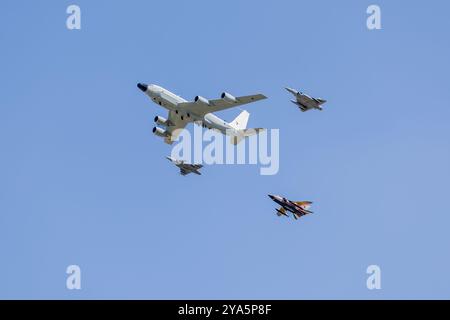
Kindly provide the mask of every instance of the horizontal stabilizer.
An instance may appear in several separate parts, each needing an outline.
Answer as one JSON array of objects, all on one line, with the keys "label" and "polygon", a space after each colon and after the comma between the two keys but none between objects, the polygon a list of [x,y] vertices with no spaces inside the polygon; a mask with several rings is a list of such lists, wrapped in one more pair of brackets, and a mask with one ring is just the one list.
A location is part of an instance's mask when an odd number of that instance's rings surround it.
[{"label": "horizontal stabilizer", "polygon": [[266,130],[263,128],[251,128],[247,129],[241,130],[235,135],[232,135],[230,140],[231,144],[236,145],[240,143],[245,137],[247,137],[258,134],[264,130]]}]

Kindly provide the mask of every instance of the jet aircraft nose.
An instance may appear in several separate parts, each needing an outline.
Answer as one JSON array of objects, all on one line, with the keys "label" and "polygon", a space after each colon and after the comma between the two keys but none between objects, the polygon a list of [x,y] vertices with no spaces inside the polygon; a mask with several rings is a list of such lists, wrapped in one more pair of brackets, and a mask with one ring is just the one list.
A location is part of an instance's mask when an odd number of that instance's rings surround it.
[{"label": "jet aircraft nose", "polygon": [[282,201],[282,197],[277,195],[269,195],[271,194],[267,195],[274,201]]},{"label": "jet aircraft nose", "polygon": [[289,92],[293,94],[296,94],[297,92],[297,91],[291,88],[287,87],[284,88]]},{"label": "jet aircraft nose", "polygon": [[148,86],[147,84],[139,83],[138,82],[137,86],[141,91],[146,92],[148,87]]}]

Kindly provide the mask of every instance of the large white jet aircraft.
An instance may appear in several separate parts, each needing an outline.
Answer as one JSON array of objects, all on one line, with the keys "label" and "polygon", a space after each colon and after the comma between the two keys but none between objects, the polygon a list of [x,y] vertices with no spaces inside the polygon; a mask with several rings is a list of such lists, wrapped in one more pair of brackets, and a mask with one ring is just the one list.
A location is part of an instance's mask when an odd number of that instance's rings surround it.
[{"label": "large white jet aircraft", "polygon": [[216,130],[231,136],[231,143],[237,144],[244,138],[260,132],[263,128],[247,129],[246,128],[249,117],[249,113],[245,110],[240,113],[232,122],[228,123],[211,113],[264,99],[266,99],[265,95],[259,94],[239,97],[235,97],[226,92],[222,93],[220,99],[209,100],[197,95],[192,103],[161,87],[153,84],[149,85],[141,83],[137,83],[138,88],[148,95],[154,102],[169,110],[168,119],[156,115],[154,121],[163,128],[156,126],[153,129],[153,133],[158,136],[163,137],[166,143],[171,144],[176,140],[181,131],[188,123],[193,122],[206,128]]}]

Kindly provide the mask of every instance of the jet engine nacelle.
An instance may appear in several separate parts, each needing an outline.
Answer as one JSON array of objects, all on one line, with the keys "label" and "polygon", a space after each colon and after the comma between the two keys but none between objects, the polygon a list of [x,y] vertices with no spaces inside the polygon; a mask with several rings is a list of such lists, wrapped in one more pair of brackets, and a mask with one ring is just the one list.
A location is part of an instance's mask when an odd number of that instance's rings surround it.
[{"label": "jet engine nacelle", "polygon": [[235,97],[230,94],[226,92],[224,92],[221,94],[221,98],[225,101],[229,103],[236,103],[237,101]]},{"label": "jet engine nacelle", "polygon": [[154,127],[152,131],[154,134],[160,137],[166,137],[168,135],[167,131],[159,127]]},{"label": "jet engine nacelle", "polygon": [[168,120],[163,117],[159,116],[157,116],[154,118],[154,122],[160,125],[165,126],[167,127],[168,125]]},{"label": "jet engine nacelle", "polygon": [[205,105],[209,106],[210,104],[209,100],[205,98],[200,96],[196,96],[194,99],[194,100],[196,103]]}]

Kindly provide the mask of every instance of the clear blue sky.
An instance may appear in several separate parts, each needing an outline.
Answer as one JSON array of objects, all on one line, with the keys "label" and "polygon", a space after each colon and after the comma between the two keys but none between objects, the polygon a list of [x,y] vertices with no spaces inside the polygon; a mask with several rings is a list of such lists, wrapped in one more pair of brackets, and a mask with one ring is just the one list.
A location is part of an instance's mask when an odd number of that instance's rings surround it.
[{"label": "clear blue sky", "polygon": [[[128,299],[267,298],[305,299],[310,298],[450,298],[450,210],[448,205],[450,172],[449,3],[441,0],[421,4],[409,1],[134,1],[77,1],[2,1],[0,24],[1,55],[0,89],[0,298],[124,298]],[[154,116],[167,113],[152,103],[136,87],[137,82],[157,83],[190,100],[196,95],[215,98],[223,89],[237,95],[262,92],[270,98],[248,107],[251,127],[280,128],[280,172],[274,176],[261,176],[256,166],[205,166],[202,176],[181,177],[164,157],[171,149],[151,133]],[[313,200],[315,214],[298,221],[276,218],[268,193],[282,194],[290,198]],[[288,85],[327,99],[324,112],[300,113],[283,87]],[[369,31],[366,27],[366,7],[374,2],[382,7],[382,31]],[[82,291],[68,291],[65,286],[67,265],[78,264],[82,271]],[[82,30],[66,30],[66,7],[74,2],[82,9]],[[382,269],[382,290],[369,291],[366,287],[366,268],[375,263]],[[238,113],[237,109],[219,113],[229,121]]]}]

